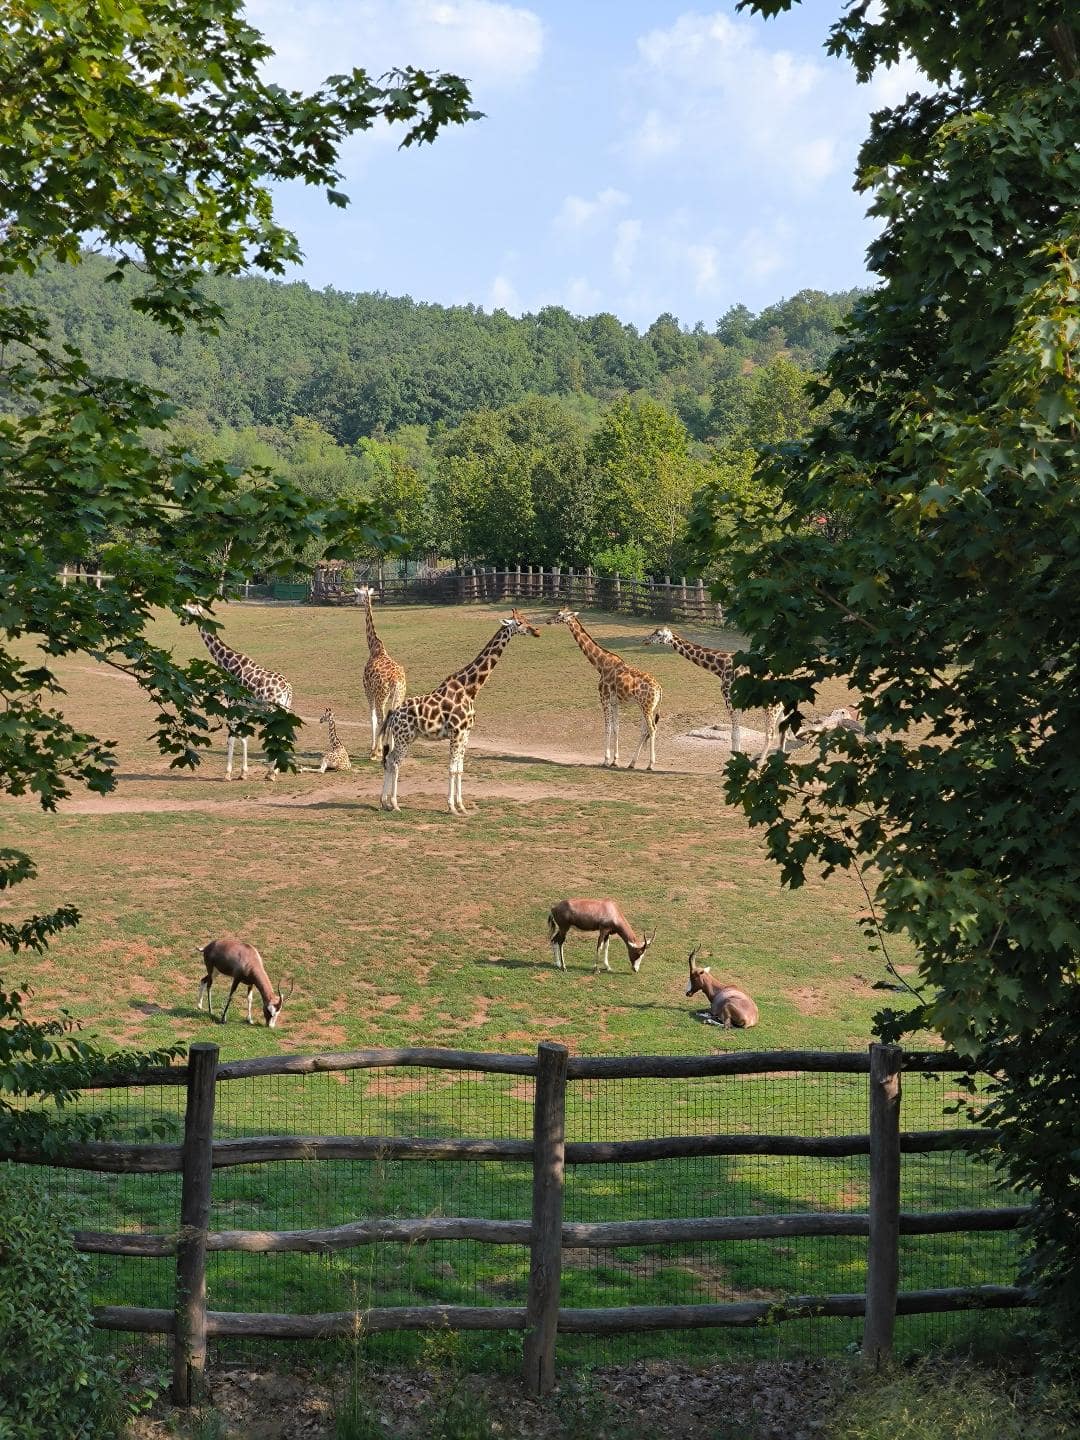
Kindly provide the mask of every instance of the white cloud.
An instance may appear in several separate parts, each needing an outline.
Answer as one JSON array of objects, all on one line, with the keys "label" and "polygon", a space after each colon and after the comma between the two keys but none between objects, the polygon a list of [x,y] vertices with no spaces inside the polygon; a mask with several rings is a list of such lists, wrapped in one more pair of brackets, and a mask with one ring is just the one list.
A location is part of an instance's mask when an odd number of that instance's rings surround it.
[{"label": "white cloud", "polygon": [[469,79],[482,109],[483,90],[512,88],[528,78],[539,66],[545,45],[542,21],[532,10],[494,0],[336,0],[299,0],[248,0],[246,15],[262,31],[276,52],[266,69],[271,79],[288,88],[313,89],[327,76],[358,66],[377,76],[392,66],[413,65],[459,73]]},{"label": "white cloud", "polygon": [[602,308],[603,298],[602,292],[591,284],[583,277],[574,277],[566,286],[561,303],[572,313],[583,315],[595,313]]},{"label": "white cloud", "polygon": [[616,228],[616,237],[611,259],[612,269],[616,277],[623,282],[628,281],[632,274],[642,232],[642,223],[640,219],[629,219],[620,222]]},{"label": "white cloud", "polygon": [[577,231],[604,220],[613,212],[629,204],[629,197],[622,191],[609,187],[597,193],[594,199],[590,200],[574,195],[567,195],[554,222],[557,228],[568,231]]},{"label": "white cloud", "polygon": [[492,311],[500,309],[504,310],[511,314],[521,314],[523,308],[516,288],[511,280],[504,274],[500,273],[494,279],[489,288],[487,300],[487,308]]}]

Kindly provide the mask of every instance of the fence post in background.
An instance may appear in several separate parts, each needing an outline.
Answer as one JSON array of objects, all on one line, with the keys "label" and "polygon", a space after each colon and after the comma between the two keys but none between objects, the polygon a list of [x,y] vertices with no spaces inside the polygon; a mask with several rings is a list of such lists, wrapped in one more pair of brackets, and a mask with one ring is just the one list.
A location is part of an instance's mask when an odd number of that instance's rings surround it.
[{"label": "fence post in background", "polygon": [[591,566],[587,566],[585,572],[585,576],[584,597],[586,608],[590,608],[593,600],[593,571]]},{"label": "fence post in background", "polygon": [[698,577],[696,584],[697,615],[702,621],[706,618],[704,581],[702,577]]},{"label": "fence post in background", "polygon": [[681,585],[679,589],[679,602],[681,609],[681,619],[687,619],[688,595],[687,579],[684,575],[681,580]]},{"label": "fence post in background", "polygon": [[614,612],[619,612],[622,607],[621,582],[621,575],[616,570],[612,577],[612,604]]},{"label": "fence post in background", "polygon": [[519,598],[522,593],[522,572],[520,563],[518,563],[514,571],[514,594],[515,598]]},{"label": "fence post in background", "polygon": [[902,1047],[875,1043],[870,1045],[869,1110],[869,1234],[867,1264],[865,1321],[862,1345],[863,1358],[878,1368],[891,1354],[896,1313],[899,1276],[900,1152],[900,1122]]},{"label": "fence post in background", "polygon": [[557,565],[552,567],[552,598],[557,600],[561,594],[561,566]]},{"label": "fence post in background", "polygon": [[556,1342],[561,1285],[562,1234],[565,1138],[565,1098],[568,1058],[567,1046],[546,1041],[539,1043],[533,1126],[533,1196],[531,1226],[531,1249],[523,1353],[523,1379],[527,1393],[538,1397],[554,1389]]},{"label": "fence post in background", "polygon": [[187,1091],[184,1138],[181,1149],[182,1177],[180,1224],[177,1247],[173,1353],[173,1402],[179,1406],[198,1404],[205,1398],[206,1322],[206,1259],[211,1197],[213,1126],[219,1047],[212,1043],[195,1043],[189,1048],[187,1066]]}]

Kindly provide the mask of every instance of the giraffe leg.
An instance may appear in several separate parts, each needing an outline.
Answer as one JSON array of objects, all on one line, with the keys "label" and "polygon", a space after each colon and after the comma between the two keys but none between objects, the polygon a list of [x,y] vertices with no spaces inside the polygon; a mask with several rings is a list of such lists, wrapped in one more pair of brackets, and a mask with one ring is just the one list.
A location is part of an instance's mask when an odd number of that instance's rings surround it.
[{"label": "giraffe leg", "polygon": [[650,717],[649,732],[649,749],[650,753],[648,767],[649,772],[654,769],[655,761],[656,735],[658,727],[658,717],[655,713]]},{"label": "giraffe leg", "polygon": [[372,734],[370,757],[373,761],[379,759],[378,733],[381,723],[382,718],[376,705],[372,704],[370,714]]},{"label": "giraffe leg", "polygon": [[643,710],[640,730],[639,741],[628,767],[630,769],[635,768],[638,757],[645,744],[650,732],[649,722]]},{"label": "giraffe leg", "polygon": [[247,778],[249,768],[248,759],[248,736],[241,736],[242,755],[241,778]]},{"label": "giraffe leg", "polygon": [[400,746],[391,735],[391,746],[384,761],[384,778],[380,803],[382,810],[395,811],[400,809],[397,798],[398,776],[401,764],[407,752],[407,747]]},{"label": "giraffe leg", "polygon": [[612,717],[612,768],[618,768],[619,752],[620,713],[618,700],[614,699],[611,707]]},{"label": "giraffe leg", "polygon": [[225,775],[225,779],[228,781],[232,779],[233,771],[233,763],[235,743],[235,736],[229,733],[227,740],[227,751]]},{"label": "giraffe leg", "polygon": [[728,710],[731,733],[731,740],[730,745],[731,753],[741,753],[742,748],[741,727],[741,713],[729,705]]},{"label": "giraffe leg", "polygon": [[468,732],[451,740],[449,764],[449,787],[448,804],[451,813],[463,815],[468,813],[462,798],[462,783],[465,753],[468,740]]}]

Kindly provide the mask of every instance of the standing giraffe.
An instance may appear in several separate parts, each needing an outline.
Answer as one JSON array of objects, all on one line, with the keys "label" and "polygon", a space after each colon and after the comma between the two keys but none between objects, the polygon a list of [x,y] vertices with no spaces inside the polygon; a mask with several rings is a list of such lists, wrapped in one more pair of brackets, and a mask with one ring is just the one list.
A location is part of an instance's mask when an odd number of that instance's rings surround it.
[{"label": "standing giraffe", "polygon": [[[291,709],[293,691],[290,682],[280,673],[267,670],[245,655],[224,643],[216,634],[199,625],[198,631],[214,662],[233,677],[260,704],[267,707],[278,706],[286,711]],[[232,779],[234,749],[236,737],[231,725],[228,729],[227,757],[225,777],[227,781]],[[242,734],[242,779],[248,775],[248,737]],[[208,617],[208,612],[200,605],[186,604],[183,608],[197,619]],[[270,765],[266,778],[272,780],[276,774],[275,766]]]},{"label": "standing giraffe", "polygon": [[[647,639],[646,643],[656,645],[669,645],[687,660],[719,678],[723,701],[728,715],[731,732],[730,748],[733,754],[741,750],[741,712],[734,709],[731,697],[731,689],[736,670],[733,652],[715,649],[686,640],[667,627],[657,627]],[[765,743],[756,763],[763,764],[776,736],[782,753],[786,753],[786,739],[782,736],[780,727],[787,708],[781,703],[767,707],[765,714]]]},{"label": "standing giraffe", "polygon": [[382,725],[384,778],[380,804],[383,810],[399,810],[397,795],[399,771],[411,745],[417,738],[450,740],[448,806],[451,813],[467,815],[461,791],[466,747],[475,718],[475,699],[514,634],[528,634],[539,639],[539,632],[515,609],[503,620],[497,632],[471,663],[447,677],[437,689],[427,695],[411,698],[389,712]]},{"label": "standing giraffe", "polygon": [[372,735],[370,759],[379,759],[378,737],[381,725],[388,713],[402,704],[406,691],[406,676],[404,668],[391,657],[376,631],[372,611],[373,588],[368,586],[355,587],[355,594],[366,603],[366,629],[369,657],[363,672],[363,684],[369,705]]},{"label": "standing giraffe", "polygon": [[563,609],[552,617],[547,624],[566,624],[582,652],[599,673],[599,695],[605,723],[605,749],[603,767],[617,767],[619,746],[619,704],[633,701],[640,707],[642,715],[640,740],[628,767],[633,769],[647,739],[649,743],[649,761],[647,769],[652,771],[655,761],[655,740],[662,690],[660,684],[650,675],[627,664],[620,656],[604,649],[595,642],[580,623],[577,613]]}]

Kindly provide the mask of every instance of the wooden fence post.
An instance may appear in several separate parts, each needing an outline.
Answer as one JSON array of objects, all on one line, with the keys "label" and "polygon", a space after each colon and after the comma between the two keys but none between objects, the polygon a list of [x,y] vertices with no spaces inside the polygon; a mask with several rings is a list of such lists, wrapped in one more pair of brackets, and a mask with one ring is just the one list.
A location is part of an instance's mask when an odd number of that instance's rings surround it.
[{"label": "wooden fence post", "polygon": [[523,1378],[527,1392],[536,1396],[547,1394],[554,1388],[556,1343],[561,1284],[562,1231],[565,1137],[565,1093],[569,1050],[561,1044],[545,1041],[538,1045],[538,1065],[534,1103],[533,1144],[533,1197],[531,1227],[531,1250],[523,1354]]},{"label": "wooden fence post", "polygon": [[899,1276],[900,1152],[900,1118],[902,1051],[900,1046],[875,1044],[870,1045],[869,1112],[869,1238],[868,1243],[865,1317],[862,1349],[863,1357],[878,1369],[891,1353],[896,1313]]},{"label": "wooden fence post", "polygon": [[219,1047],[212,1043],[195,1043],[189,1048],[187,1066],[187,1096],[182,1156],[182,1192],[176,1266],[175,1321],[173,1340],[173,1401],[181,1407],[201,1403],[205,1397],[206,1321],[206,1258],[211,1196],[213,1127]]}]

